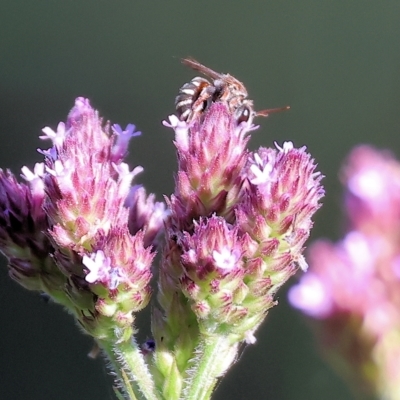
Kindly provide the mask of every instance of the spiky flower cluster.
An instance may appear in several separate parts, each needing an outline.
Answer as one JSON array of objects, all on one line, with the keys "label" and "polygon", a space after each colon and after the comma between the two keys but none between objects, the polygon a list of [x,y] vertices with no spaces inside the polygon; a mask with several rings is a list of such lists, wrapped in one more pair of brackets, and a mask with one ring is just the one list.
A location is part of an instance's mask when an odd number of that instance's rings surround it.
[{"label": "spiky flower cluster", "polygon": [[344,199],[347,227],[347,231],[343,239],[336,243],[321,239],[312,245],[309,252],[311,268],[289,292],[289,299],[294,306],[318,321],[319,337],[328,355],[340,360],[340,371],[354,385],[355,389],[386,399],[394,400],[400,398],[400,249],[398,239],[400,235],[400,163],[387,151],[380,151],[364,145],[354,149],[349,156],[342,171],[342,180],[345,187],[345,195]]},{"label": "spiky flower cluster", "polygon": [[[133,312],[143,308],[149,302],[151,273],[150,268],[154,254],[149,246],[162,226],[164,207],[154,203],[154,196],[147,198],[143,189],[135,189],[136,194],[129,195],[132,180],[143,168],[138,167],[131,171],[123,161],[130,138],[139,134],[131,124],[124,130],[117,126],[103,125],[101,119],[86,99],[78,98],[65,123],[60,123],[55,131],[44,127],[42,139],[52,139],[52,148],[40,151],[44,156],[44,162],[36,166],[33,173],[24,167],[23,172],[28,184],[17,183],[10,172],[1,172],[0,227],[1,249],[9,259],[10,275],[25,287],[43,291],[72,311],[84,329],[97,338],[107,336],[114,326],[132,329]],[[147,211],[138,213],[140,202],[147,202]]]},{"label": "spiky flower cluster", "polygon": [[[237,343],[243,340],[254,342],[254,332],[263,320],[268,310],[275,305],[274,295],[280,286],[300,268],[308,268],[302,255],[303,246],[312,226],[311,217],[319,207],[323,191],[320,181],[322,177],[305,148],[295,149],[290,141],[275,149],[260,148],[257,152],[250,152],[247,148],[250,132],[257,128],[248,122],[237,123],[225,103],[213,103],[204,118],[188,125],[173,116],[166,125],[174,128],[179,164],[175,192],[168,201],[171,214],[166,223],[166,243],[160,274],[158,298],[164,312],[164,321],[156,323],[154,329],[156,344],[172,354],[176,353],[175,344],[184,341],[187,349],[196,346],[198,336],[209,337],[222,335]],[[165,358],[159,362],[164,370],[185,369],[190,352],[165,368]]]},{"label": "spiky flower cluster", "polygon": [[[69,309],[83,328],[94,337],[116,367],[117,374],[127,393],[135,393],[130,398],[208,400],[218,378],[234,361],[240,341],[255,342],[254,333],[276,301],[275,292],[299,269],[308,269],[301,252],[312,227],[311,217],[320,206],[323,189],[320,182],[322,177],[304,146],[296,150],[290,141],[273,149],[262,148],[254,152],[248,150],[249,133],[256,128],[251,122],[239,122],[224,101],[213,101],[207,110],[188,124],[173,116],[164,124],[174,129],[179,164],[174,195],[166,199],[168,208],[154,200],[154,195],[147,196],[144,188],[131,184],[141,167],[131,170],[123,161],[130,138],[138,134],[132,124],[123,129],[117,125],[104,124],[86,99],[78,98],[65,123],[60,123],[55,131],[45,127],[44,138],[52,140],[52,148],[42,151],[44,162],[36,166],[33,172],[24,167],[25,184],[18,183],[10,172],[0,172],[0,249],[9,259],[10,275],[27,288],[45,292]],[[165,241],[158,277],[158,301],[161,309],[154,308],[152,315],[153,344],[142,353],[132,338],[134,314],[149,303],[151,270],[157,242],[164,231]]]}]

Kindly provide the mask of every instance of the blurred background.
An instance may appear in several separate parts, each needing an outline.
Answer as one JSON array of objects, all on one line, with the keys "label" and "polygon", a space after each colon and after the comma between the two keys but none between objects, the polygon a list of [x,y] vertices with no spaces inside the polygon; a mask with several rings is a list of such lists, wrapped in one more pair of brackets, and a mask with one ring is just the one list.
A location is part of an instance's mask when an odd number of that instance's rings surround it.
[{"label": "blurred background", "polygon": [[[1,0],[0,8],[0,167],[11,168],[17,176],[22,165],[32,166],[41,159],[35,149],[44,145],[38,138],[44,126],[56,127],[58,122],[64,120],[77,96],[87,96],[105,118],[122,125],[133,122],[144,135],[131,141],[129,160],[131,165],[142,165],[146,171],[139,178],[159,199],[173,190],[173,172],[176,168],[172,131],[162,126],[161,121],[174,111],[174,99],[180,86],[197,74],[180,64],[180,58],[191,56],[217,71],[228,72],[244,82],[257,109],[290,105],[292,110],[257,121],[262,127],[252,135],[251,147],[272,146],[274,142],[293,141],[296,146],[306,145],[317,161],[324,175],[327,194],[322,209],[317,213],[313,237],[325,236],[335,240],[340,236],[341,189],[338,179],[338,171],[343,158],[355,144],[362,142],[390,149],[400,157],[400,1],[338,1],[305,0],[271,1],[260,0],[202,1],[125,1],[97,0],[41,1]],[[38,295],[22,289],[8,278],[5,260],[2,256],[0,274],[0,398],[7,400],[21,399],[98,400],[113,399],[108,373],[101,360],[91,360],[87,356],[92,344],[90,339],[82,335],[69,316],[56,305],[43,302]],[[285,288],[278,296],[279,302],[259,331],[257,343],[246,348],[240,359],[218,387],[214,399],[292,400],[313,399],[352,399],[345,385],[320,359],[307,323],[286,304]],[[140,339],[145,341],[149,332],[139,318]]]}]

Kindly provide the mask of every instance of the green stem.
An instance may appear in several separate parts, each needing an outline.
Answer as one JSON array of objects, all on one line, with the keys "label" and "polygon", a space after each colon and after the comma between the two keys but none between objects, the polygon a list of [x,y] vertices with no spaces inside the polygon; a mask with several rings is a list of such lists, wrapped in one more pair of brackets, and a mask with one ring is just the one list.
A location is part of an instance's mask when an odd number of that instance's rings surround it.
[{"label": "green stem", "polygon": [[231,359],[234,360],[233,353],[236,353],[236,347],[230,343],[230,341],[227,337],[221,336],[214,337],[208,338],[201,344],[200,349],[196,350],[196,353],[200,354],[200,357],[193,360],[196,365],[190,371],[190,378],[184,390],[184,400],[209,400],[210,398],[218,378],[228,367],[225,362],[221,362],[221,358]]},{"label": "green stem", "polygon": [[144,360],[142,353],[134,340],[120,341],[115,340],[115,342],[104,341],[98,340],[99,344],[106,354],[112,366],[112,368],[121,382],[125,387],[125,391],[129,396],[129,400],[134,400],[138,399],[145,400],[160,400],[159,394],[157,395],[153,379]]}]

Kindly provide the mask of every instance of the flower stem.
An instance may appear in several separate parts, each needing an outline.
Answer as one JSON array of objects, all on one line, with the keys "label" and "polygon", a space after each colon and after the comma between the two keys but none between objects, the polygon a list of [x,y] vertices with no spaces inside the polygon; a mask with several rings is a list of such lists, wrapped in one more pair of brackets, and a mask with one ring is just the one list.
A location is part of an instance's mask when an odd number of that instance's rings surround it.
[{"label": "flower stem", "polygon": [[156,392],[154,382],[152,377],[145,362],[142,354],[135,341],[133,340],[121,341],[115,340],[114,342],[99,340],[99,344],[107,356],[113,369],[124,388],[125,393],[129,396],[128,400],[160,400],[160,396]]},{"label": "flower stem", "polygon": [[230,366],[236,355],[236,346],[231,343],[228,337],[224,336],[217,336],[213,337],[207,337],[195,352],[201,356],[192,361],[197,365],[190,371],[190,378],[184,390],[184,400],[210,400],[213,389],[219,376]]}]

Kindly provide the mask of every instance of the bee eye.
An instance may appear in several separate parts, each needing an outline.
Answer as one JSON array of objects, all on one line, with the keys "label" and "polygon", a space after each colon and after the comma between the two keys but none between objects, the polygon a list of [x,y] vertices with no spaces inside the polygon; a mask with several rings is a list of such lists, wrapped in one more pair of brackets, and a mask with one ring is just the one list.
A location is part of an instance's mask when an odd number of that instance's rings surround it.
[{"label": "bee eye", "polygon": [[252,111],[249,106],[243,105],[237,109],[235,114],[236,114],[237,123],[239,124],[242,122],[247,122],[249,121],[251,117]]}]

